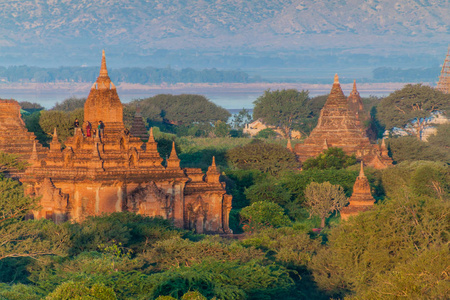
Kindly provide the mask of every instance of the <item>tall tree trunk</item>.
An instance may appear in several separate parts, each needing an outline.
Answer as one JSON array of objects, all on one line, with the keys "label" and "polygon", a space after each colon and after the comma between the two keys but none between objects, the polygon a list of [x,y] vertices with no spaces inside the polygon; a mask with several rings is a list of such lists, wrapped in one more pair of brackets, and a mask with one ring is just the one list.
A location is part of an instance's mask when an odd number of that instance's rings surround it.
[{"label": "tall tree trunk", "polygon": [[417,123],[416,127],[415,125],[416,131],[416,137],[420,140],[422,140],[423,137],[422,136],[423,130],[425,126],[425,121],[422,121],[418,120]]},{"label": "tall tree trunk", "polygon": [[326,218],[324,217],[322,217],[321,222],[321,228],[324,228],[326,224]]}]

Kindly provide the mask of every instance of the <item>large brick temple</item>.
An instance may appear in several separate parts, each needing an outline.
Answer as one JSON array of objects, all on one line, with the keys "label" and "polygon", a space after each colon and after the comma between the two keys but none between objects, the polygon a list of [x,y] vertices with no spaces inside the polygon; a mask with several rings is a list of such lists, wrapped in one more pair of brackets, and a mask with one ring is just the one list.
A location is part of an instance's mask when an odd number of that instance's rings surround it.
[{"label": "large brick temple", "polygon": [[[224,184],[219,181],[220,175],[213,160],[206,174],[195,168],[181,169],[174,145],[164,167],[151,130],[147,143],[126,131],[123,122],[123,108],[116,89],[108,75],[105,57],[103,53],[99,77],[92,87],[84,107],[84,122],[89,121],[95,128],[100,120],[105,124],[103,136],[88,137],[82,130],[78,129],[73,137],[68,138],[63,149],[57,137],[56,128],[49,149],[44,148],[35,141],[34,134],[27,132],[20,117],[19,106],[16,101],[6,100],[0,101],[0,114],[8,114],[8,124],[19,138],[9,142],[10,145],[1,150],[8,152],[21,151],[30,164],[25,173],[20,175],[20,180],[28,185],[26,193],[40,197],[41,210],[34,212],[34,218],[47,218],[59,222],[67,220],[79,221],[88,216],[114,212],[129,211],[148,216],[159,216],[172,220],[176,226],[202,233],[230,233],[228,221],[232,197],[226,194]],[[18,142],[18,147],[10,146]]]},{"label": "large brick temple", "polygon": [[333,86],[325,104],[320,113],[318,124],[302,144],[296,144],[294,151],[301,162],[317,156],[330,147],[336,147],[341,148],[349,155],[354,154],[367,165],[380,169],[385,168],[392,164],[392,160],[389,156],[384,141],[379,145],[371,144],[362,123],[365,119],[362,102],[355,83],[348,99],[343,93],[339,81],[338,75],[336,73],[334,80]]}]

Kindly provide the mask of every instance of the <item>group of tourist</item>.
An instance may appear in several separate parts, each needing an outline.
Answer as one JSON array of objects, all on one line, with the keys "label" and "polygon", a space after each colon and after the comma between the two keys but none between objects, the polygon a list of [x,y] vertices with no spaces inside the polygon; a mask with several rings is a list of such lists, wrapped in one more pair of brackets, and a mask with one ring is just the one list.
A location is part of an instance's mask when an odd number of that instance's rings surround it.
[{"label": "group of tourist", "polygon": [[[97,133],[99,138],[105,137],[104,136],[104,130],[105,126],[103,122],[101,121],[98,122],[98,124],[97,129],[94,128],[93,130],[92,125],[89,121],[86,121],[85,123],[86,135],[84,136],[89,137],[96,137]],[[74,122],[74,135],[76,135],[78,130],[80,129],[79,126],[80,128],[79,120],[76,118]],[[84,135],[83,131],[82,134]]]}]

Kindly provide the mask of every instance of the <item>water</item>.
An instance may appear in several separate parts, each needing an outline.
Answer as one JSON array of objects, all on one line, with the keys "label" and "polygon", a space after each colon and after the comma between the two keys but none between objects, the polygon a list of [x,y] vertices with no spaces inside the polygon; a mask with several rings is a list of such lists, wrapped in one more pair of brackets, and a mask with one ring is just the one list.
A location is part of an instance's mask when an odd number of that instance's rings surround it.
[{"label": "water", "polygon": [[[230,89],[222,88],[218,89],[212,88],[191,88],[174,90],[161,88],[149,91],[144,91],[120,90],[118,87],[118,93],[122,103],[127,103],[133,100],[150,97],[161,93],[180,94],[187,93],[204,95],[214,103],[226,109],[230,110],[253,109],[253,103],[259,96],[263,95],[265,88],[251,88],[246,91],[246,87],[237,89]],[[18,89],[2,89],[0,85],[0,98],[5,99],[14,99],[20,102],[25,101],[38,103],[47,109],[52,108],[58,102],[60,103],[66,99],[72,97],[88,97],[89,89],[84,92],[77,90],[70,91],[66,90],[58,91],[44,90],[46,91],[27,89],[25,92]],[[321,88],[310,92],[311,97],[325,94],[329,92],[329,87],[326,85],[324,89]],[[383,92],[375,92],[368,93],[361,92],[361,97],[367,97],[370,95],[383,96],[389,93]],[[344,91],[347,96],[350,91]]]},{"label": "water", "polygon": [[[43,92],[30,93],[26,93],[14,91],[8,91],[4,92],[0,90],[0,98],[5,99],[13,99],[19,102],[26,101],[39,104],[48,109],[52,108],[58,101],[60,103],[66,99],[72,97],[87,97],[88,93],[72,93],[72,94],[52,92],[47,93]],[[253,102],[263,93],[204,93],[198,92],[198,94],[202,94],[216,104],[226,109],[253,109]],[[160,93],[129,93],[119,92],[119,96],[122,102],[123,103],[127,103],[133,100],[145,98],[153,96]],[[183,92],[173,93],[171,90],[165,93],[180,94]]]}]

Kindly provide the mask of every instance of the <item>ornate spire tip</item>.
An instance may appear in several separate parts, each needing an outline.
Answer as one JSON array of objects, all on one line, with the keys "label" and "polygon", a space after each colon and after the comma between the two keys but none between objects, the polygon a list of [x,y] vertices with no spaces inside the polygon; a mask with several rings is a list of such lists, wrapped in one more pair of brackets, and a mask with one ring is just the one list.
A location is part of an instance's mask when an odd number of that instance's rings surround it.
[{"label": "ornate spire tip", "polygon": [[365,177],[364,170],[363,165],[364,167],[363,161],[361,161],[361,167],[359,177]]},{"label": "ornate spire tip", "polygon": [[334,83],[339,83],[339,78],[337,72],[334,77]]},{"label": "ornate spire tip", "polygon": [[102,52],[102,59],[101,63],[100,76],[108,76],[108,73],[106,65],[105,51],[103,49]]}]

